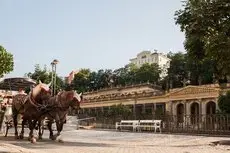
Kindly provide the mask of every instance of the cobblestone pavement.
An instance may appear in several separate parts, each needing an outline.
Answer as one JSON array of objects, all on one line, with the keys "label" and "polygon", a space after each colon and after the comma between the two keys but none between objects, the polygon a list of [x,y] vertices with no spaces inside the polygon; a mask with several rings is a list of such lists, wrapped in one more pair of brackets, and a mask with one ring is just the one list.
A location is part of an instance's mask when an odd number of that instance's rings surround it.
[{"label": "cobblestone pavement", "polygon": [[[207,153],[230,153],[230,146],[226,145],[212,145],[212,142],[225,140],[230,142],[230,138],[222,137],[210,137],[198,136],[176,135],[163,134],[145,133],[120,132],[110,131],[85,130],[63,131],[62,138],[65,143],[55,142],[47,139],[48,135],[47,132],[44,136],[45,138],[35,144],[32,144],[25,139],[20,141],[15,141],[13,136],[6,137],[0,137],[0,144],[6,143],[11,149],[15,148],[14,153],[17,148],[20,152],[47,153],[47,152],[52,153]],[[1,145],[0,146],[0,153],[1,151]],[[13,147],[9,146],[13,144]]]}]

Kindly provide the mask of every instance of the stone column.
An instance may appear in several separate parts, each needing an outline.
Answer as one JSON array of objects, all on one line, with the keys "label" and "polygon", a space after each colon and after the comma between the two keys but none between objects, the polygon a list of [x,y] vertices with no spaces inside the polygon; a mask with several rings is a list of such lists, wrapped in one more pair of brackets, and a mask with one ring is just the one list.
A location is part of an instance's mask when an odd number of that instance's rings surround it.
[{"label": "stone column", "polygon": [[215,102],[216,106],[216,110],[214,111],[220,110],[219,106],[218,105],[218,98],[216,98],[212,101]]},{"label": "stone column", "polygon": [[189,116],[190,115],[190,111],[189,107],[190,105],[190,101],[188,100],[187,99],[184,105],[185,109],[185,115]]},{"label": "stone column", "polygon": [[172,106],[172,101],[168,101],[170,102],[167,102],[165,107],[165,111],[170,115],[172,114],[172,109],[173,111]]},{"label": "stone column", "polygon": [[176,111],[177,113],[177,107],[176,109],[177,103],[178,102],[172,102],[172,106],[171,109],[172,115],[175,115],[173,116],[177,115]]},{"label": "stone column", "polygon": [[187,110],[187,101],[185,100],[183,100],[182,103],[184,106],[184,115],[187,116],[188,115]]},{"label": "stone column", "polygon": [[202,99],[198,99],[199,107],[199,115],[203,115],[205,112],[205,108],[204,110],[205,106],[204,108],[203,105]]},{"label": "stone column", "polygon": [[205,120],[206,111],[205,107],[206,109],[206,102],[204,100],[200,99],[198,99],[199,107],[199,126],[201,129],[204,128],[204,124],[203,124]]}]

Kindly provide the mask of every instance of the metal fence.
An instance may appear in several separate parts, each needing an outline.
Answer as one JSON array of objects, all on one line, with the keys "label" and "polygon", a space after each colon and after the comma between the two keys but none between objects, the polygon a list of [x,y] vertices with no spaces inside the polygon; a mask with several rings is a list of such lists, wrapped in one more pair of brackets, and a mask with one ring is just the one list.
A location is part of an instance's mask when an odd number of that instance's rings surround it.
[{"label": "metal fence", "polygon": [[[169,133],[182,133],[203,134],[213,134],[222,135],[220,134],[229,135],[230,133],[230,114],[215,114],[213,115],[183,115],[177,116],[172,115],[150,116],[144,116],[137,118],[142,120],[147,119],[158,119],[162,120],[162,132]],[[98,128],[111,129],[115,129],[115,123],[120,121],[121,120],[125,119],[126,120],[131,120],[135,119],[132,116],[124,118],[121,116],[116,116],[108,118],[102,117],[96,117],[96,127]]]}]

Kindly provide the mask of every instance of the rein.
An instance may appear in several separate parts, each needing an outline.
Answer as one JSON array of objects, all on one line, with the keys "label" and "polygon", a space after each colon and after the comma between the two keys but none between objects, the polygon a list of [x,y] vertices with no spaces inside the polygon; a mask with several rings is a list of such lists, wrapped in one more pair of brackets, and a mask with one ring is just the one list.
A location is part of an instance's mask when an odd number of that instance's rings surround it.
[{"label": "rein", "polygon": [[42,106],[42,105],[36,102],[32,95],[32,91],[28,96],[28,97],[30,104],[31,104],[37,108],[40,106]]}]

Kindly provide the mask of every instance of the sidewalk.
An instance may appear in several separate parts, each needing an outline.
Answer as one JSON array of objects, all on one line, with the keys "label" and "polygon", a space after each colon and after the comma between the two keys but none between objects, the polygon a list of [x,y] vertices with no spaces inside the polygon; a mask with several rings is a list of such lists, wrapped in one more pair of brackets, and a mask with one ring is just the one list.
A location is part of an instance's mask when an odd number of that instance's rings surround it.
[{"label": "sidewalk", "polygon": [[10,144],[0,142],[0,153],[33,153],[33,152],[27,149],[17,146]]}]

